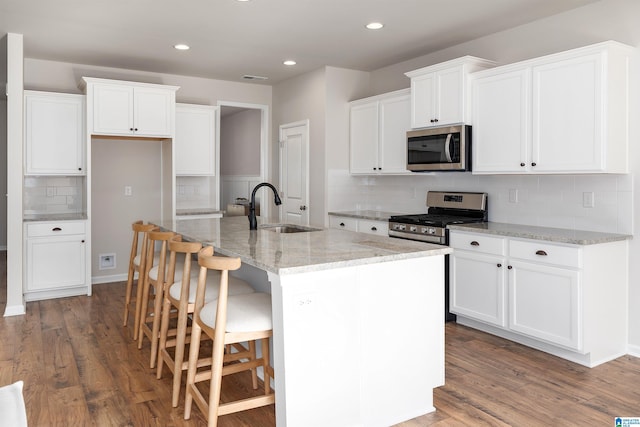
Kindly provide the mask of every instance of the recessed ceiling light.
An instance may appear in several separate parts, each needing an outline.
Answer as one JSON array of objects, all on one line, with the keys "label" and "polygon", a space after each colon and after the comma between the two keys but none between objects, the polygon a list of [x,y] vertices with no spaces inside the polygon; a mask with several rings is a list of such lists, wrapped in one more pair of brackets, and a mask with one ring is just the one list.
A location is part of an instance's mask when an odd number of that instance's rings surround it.
[{"label": "recessed ceiling light", "polygon": [[282,63],[285,65],[290,66],[296,65],[296,61],[292,60],[286,60]]},{"label": "recessed ceiling light", "polygon": [[375,30],[383,28],[384,25],[381,23],[377,22],[373,22],[366,25],[367,30],[368,29]]},{"label": "recessed ceiling light", "polygon": [[177,44],[173,46],[175,47],[174,48],[178,50],[189,50],[190,48],[191,47],[185,44]]}]

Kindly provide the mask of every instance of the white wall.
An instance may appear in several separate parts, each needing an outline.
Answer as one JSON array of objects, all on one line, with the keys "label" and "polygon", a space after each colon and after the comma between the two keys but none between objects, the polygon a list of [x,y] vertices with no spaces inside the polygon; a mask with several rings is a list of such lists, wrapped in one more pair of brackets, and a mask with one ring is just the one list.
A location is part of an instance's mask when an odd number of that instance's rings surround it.
[{"label": "white wall", "polygon": [[257,109],[250,109],[222,117],[220,125],[220,174],[224,176],[260,176],[261,111]]},{"label": "white wall", "polygon": [[[630,350],[633,354],[640,355],[640,275],[640,233],[634,223],[634,212],[640,212],[640,122],[636,119],[640,114],[640,69],[637,50],[631,69],[630,102],[631,106],[630,149],[631,175],[531,176],[475,176],[468,173],[399,177],[351,177],[344,171],[332,170],[329,179],[329,211],[372,208],[405,212],[419,212],[424,210],[424,196],[428,189],[485,191],[489,193],[490,220],[536,225],[616,232],[633,235],[630,245],[629,336]],[[479,56],[505,64],[611,39],[636,46],[640,43],[640,3],[636,0],[603,0],[593,4],[427,55],[377,70],[371,73],[371,95],[409,87],[409,79],[403,74],[408,71],[465,55]],[[583,208],[581,204],[583,191],[594,191],[596,201],[595,208]],[[508,188],[519,190],[520,202],[508,203]]]},{"label": "white wall", "polygon": [[[309,224],[314,225],[323,225],[325,221],[324,181],[325,171],[325,125],[326,121],[325,106],[326,77],[324,68],[293,78],[274,86],[273,97],[274,108],[273,113],[272,140],[278,142],[279,125],[281,125],[309,119],[309,156],[310,160],[309,171]],[[274,178],[278,176],[278,144],[274,143],[271,148],[274,167],[272,169]]]}]

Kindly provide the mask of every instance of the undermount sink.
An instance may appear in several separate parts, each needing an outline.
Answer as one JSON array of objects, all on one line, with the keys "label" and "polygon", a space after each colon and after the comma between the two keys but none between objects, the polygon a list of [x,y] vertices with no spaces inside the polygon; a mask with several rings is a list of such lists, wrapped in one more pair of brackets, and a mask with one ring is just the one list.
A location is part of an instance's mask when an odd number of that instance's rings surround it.
[{"label": "undermount sink", "polygon": [[292,224],[264,224],[266,225],[261,225],[257,228],[279,233],[296,233],[305,232],[320,231],[321,229],[304,226],[300,225]]}]

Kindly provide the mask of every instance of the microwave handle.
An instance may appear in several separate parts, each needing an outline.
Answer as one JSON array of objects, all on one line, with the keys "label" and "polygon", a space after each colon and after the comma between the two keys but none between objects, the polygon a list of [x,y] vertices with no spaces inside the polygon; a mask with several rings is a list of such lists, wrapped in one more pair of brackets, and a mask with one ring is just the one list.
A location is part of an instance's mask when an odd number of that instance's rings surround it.
[{"label": "microwave handle", "polygon": [[447,162],[451,163],[453,161],[452,160],[450,152],[450,146],[452,134],[450,132],[447,136],[445,143],[445,153],[447,161]]}]

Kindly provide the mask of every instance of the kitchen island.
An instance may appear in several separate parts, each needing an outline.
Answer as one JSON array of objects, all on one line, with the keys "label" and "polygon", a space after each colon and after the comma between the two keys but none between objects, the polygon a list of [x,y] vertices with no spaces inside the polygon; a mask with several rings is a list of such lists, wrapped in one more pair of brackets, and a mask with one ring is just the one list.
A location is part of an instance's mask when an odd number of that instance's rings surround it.
[{"label": "kitchen island", "polygon": [[248,280],[259,290],[271,292],[274,334],[272,362],[275,370],[276,418],[278,426],[300,427],[324,426],[389,426],[433,411],[433,388],[444,385],[444,334],[443,313],[444,255],[452,251],[448,247],[328,228],[296,233],[280,233],[264,227],[265,220],[260,217],[258,230],[250,231],[247,217],[229,217],[217,219],[197,219],[186,221],[155,221],[160,227],[178,232],[185,238],[213,246],[217,254],[241,258],[243,265],[238,275]]}]

